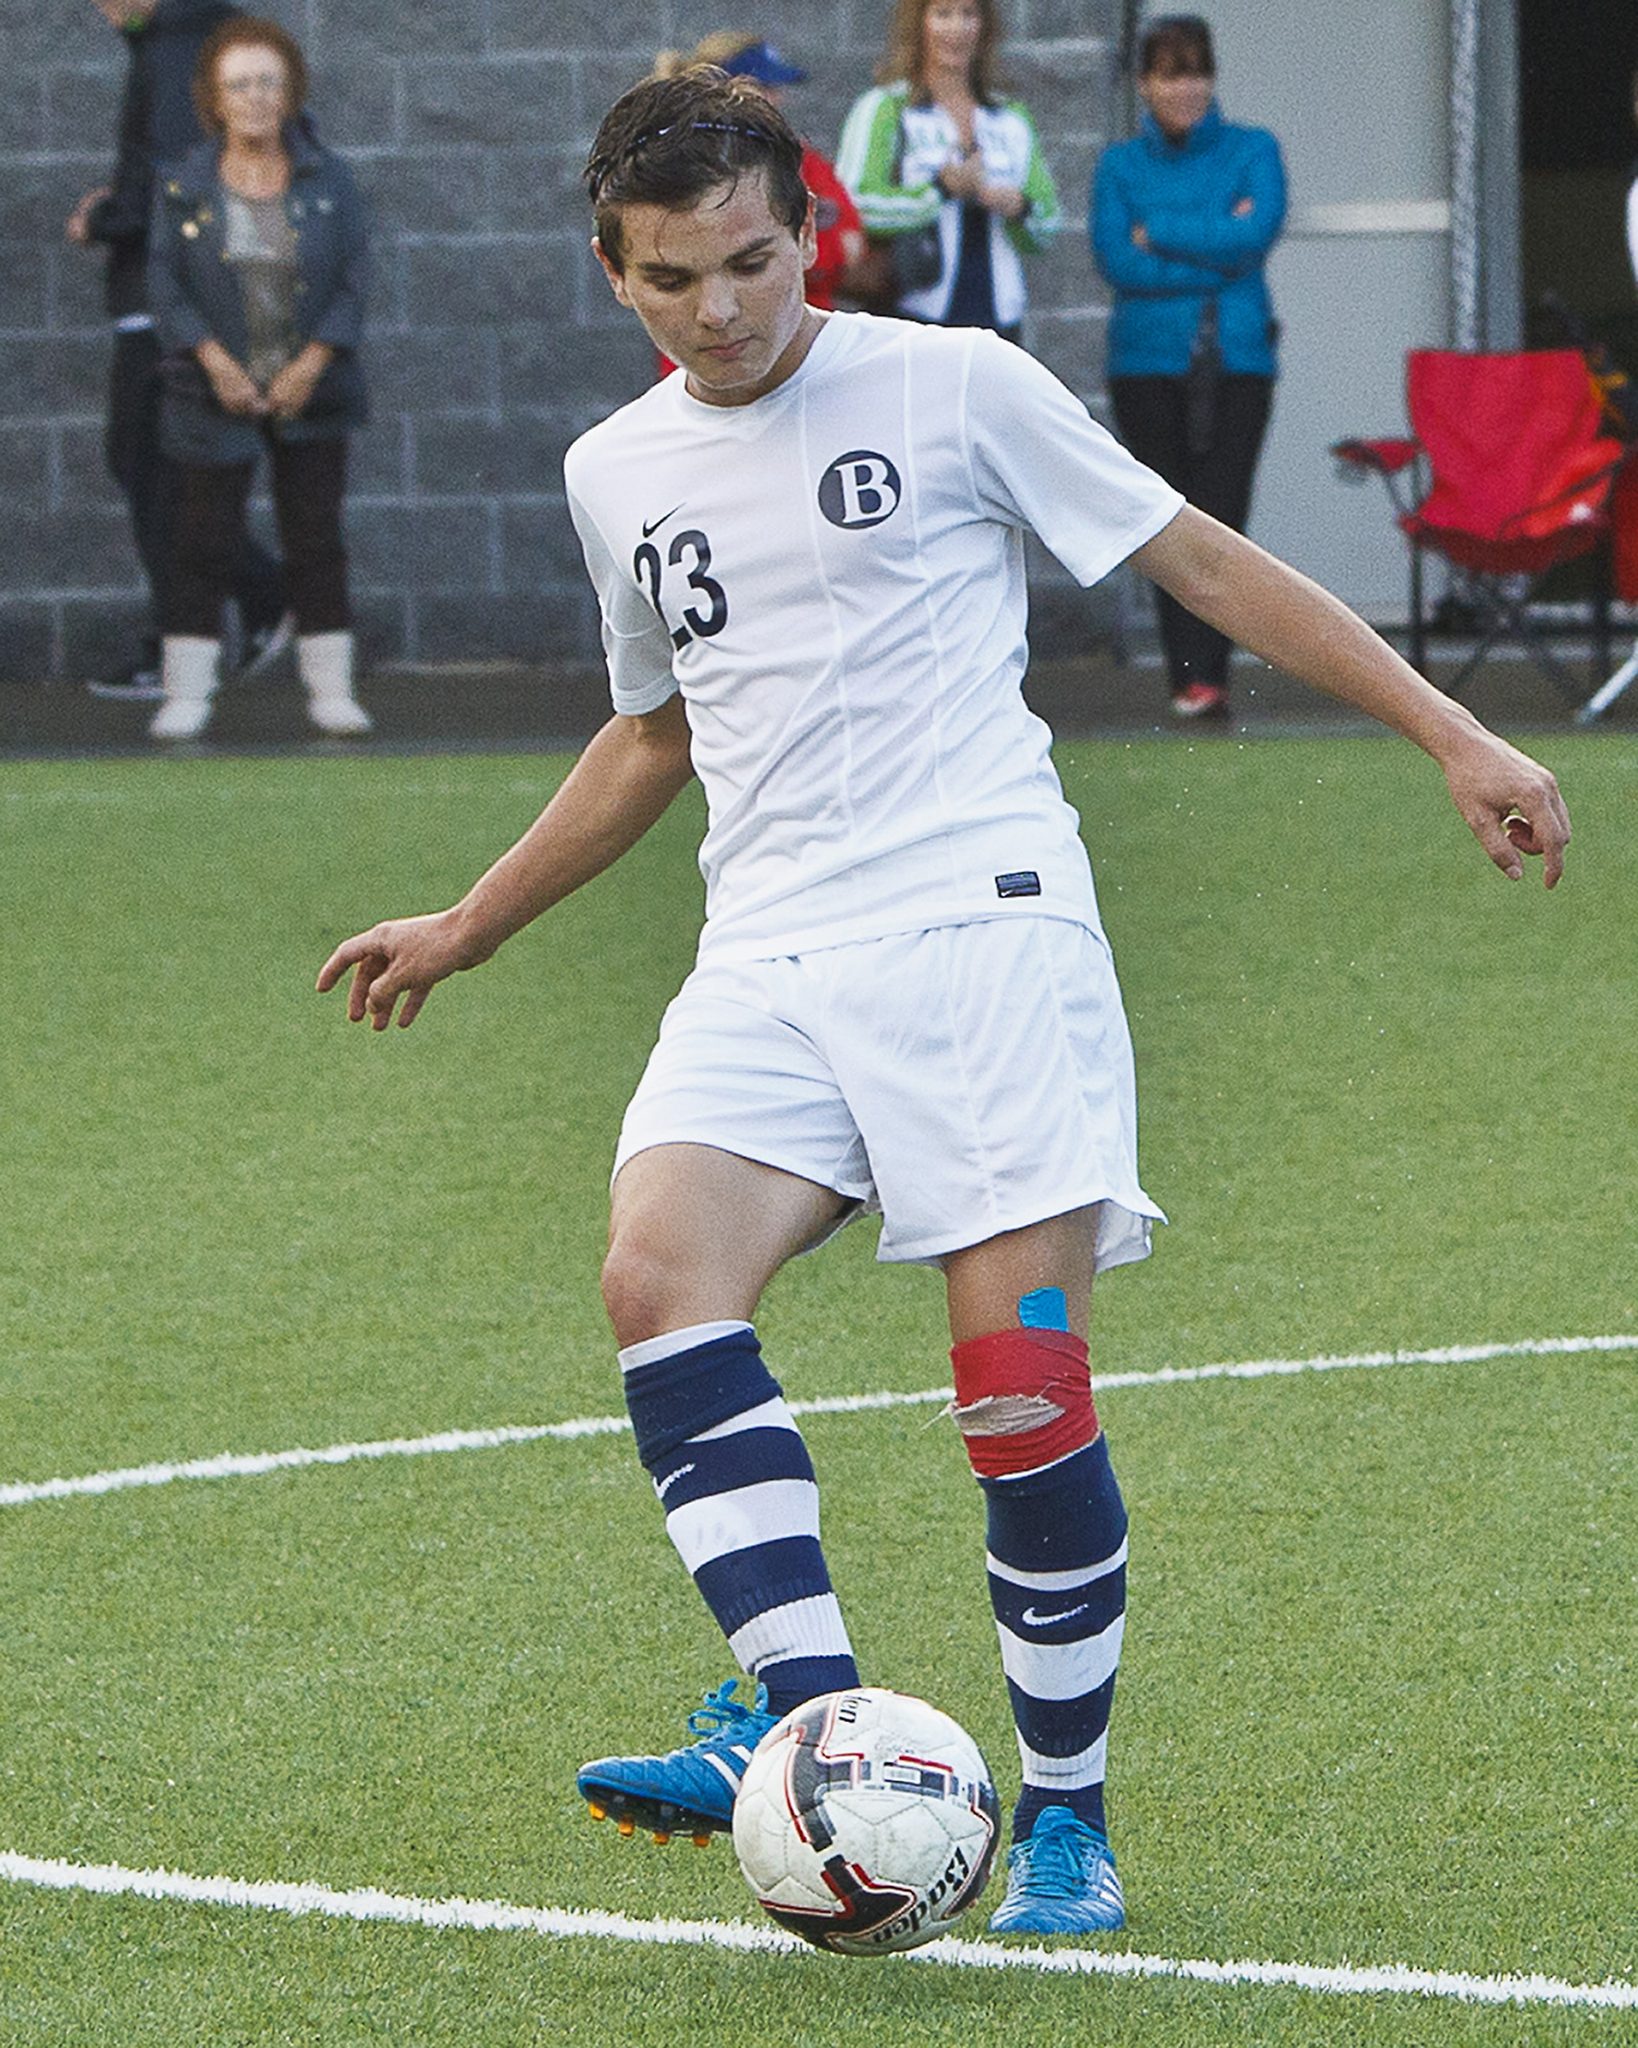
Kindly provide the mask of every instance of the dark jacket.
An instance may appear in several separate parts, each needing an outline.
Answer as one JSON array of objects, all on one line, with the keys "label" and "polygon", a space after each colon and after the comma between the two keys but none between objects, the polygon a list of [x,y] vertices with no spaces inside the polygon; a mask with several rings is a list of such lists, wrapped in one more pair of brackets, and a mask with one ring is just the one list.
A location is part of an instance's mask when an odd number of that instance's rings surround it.
[{"label": "dark jacket", "polygon": [[[1216,298],[1222,367],[1229,372],[1274,375],[1276,326],[1264,274],[1265,261],[1286,219],[1286,186],[1278,143],[1267,130],[1227,123],[1214,100],[1207,113],[1180,143],[1170,141],[1148,113],[1134,139],[1106,148],[1095,170],[1089,222],[1094,258],[1115,293],[1106,365],[1107,375],[1185,375],[1207,297]],[[1131,228],[1141,222],[1150,246],[1134,245]],[[1237,215],[1235,205],[1249,200],[1249,210]]]},{"label": "dark jacket", "polygon": [[[220,145],[212,141],[197,148],[177,171],[163,180],[154,204],[147,283],[164,359],[163,445],[174,460],[211,466],[253,459],[261,447],[262,422],[229,416],[218,405],[193,352],[203,340],[215,339],[242,363],[249,349],[240,280],[224,257],[224,203],[218,173]],[[298,277],[295,322],[299,344],[316,339],[337,351],[303,416],[274,424],[275,433],[293,440],[327,438],[358,428],[367,418],[367,399],[360,357],[369,266],[367,213],[351,172],[341,157],[316,142],[301,121],[286,124],[284,139],[293,169],[284,207],[295,233]]]},{"label": "dark jacket", "polygon": [[178,165],[203,139],[190,92],[201,46],[216,27],[242,11],[225,0],[162,0],[146,23],[123,31],[130,55],[118,129],[117,157],[109,195],[92,210],[88,226],[91,239],[107,246],[106,303],[110,316],[117,319],[146,310],[146,249],[155,182],[159,171]]}]

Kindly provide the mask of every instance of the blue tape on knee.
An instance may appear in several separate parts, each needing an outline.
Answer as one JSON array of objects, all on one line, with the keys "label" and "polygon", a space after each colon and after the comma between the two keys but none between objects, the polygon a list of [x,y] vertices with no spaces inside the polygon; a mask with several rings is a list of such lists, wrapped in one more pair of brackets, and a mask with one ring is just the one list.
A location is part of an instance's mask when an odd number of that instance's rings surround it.
[{"label": "blue tape on knee", "polygon": [[1020,1297],[1017,1305],[1021,1327],[1067,1332],[1069,1328],[1065,1290],[1055,1287],[1045,1287],[1033,1290]]}]

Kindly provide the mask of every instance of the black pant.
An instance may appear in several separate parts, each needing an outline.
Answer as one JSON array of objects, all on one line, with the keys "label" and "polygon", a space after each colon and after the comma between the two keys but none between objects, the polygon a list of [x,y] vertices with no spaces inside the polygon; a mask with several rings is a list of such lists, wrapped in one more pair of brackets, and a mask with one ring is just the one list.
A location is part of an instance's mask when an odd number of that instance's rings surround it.
[{"label": "black pant", "polygon": [[[345,436],[299,442],[282,440],[268,430],[272,491],[290,596],[299,632],[305,635],[345,630],[351,624],[341,510],[346,478],[347,444]],[[253,462],[214,466],[180,465],[175,544],[166,584],[165,632],[213,639],[219,636],[222,604],[229,592],[244,543],[245,510],[255,466]]]},{"label": "black pant", "polygon": [[[1110,378],[1108,388],[1120,436],[1130,452],[1181,491],[1193,505],[1243,533],[1250,505],[1255,470],[1271,409],[1273,378],[1264,375],[1224,374],[1217,381],[1209,436],[1200,452],[1190,451],[1184,378],[1173,376],[1137,376]],[[1231,642],[1157,588],[1159,626],[1173,693],[1196,681],[1221,686],[1226,683]]]},{"label": "black pant", "polygon": [[[128,503],[134,542],[149,586],[156,625],[168,616],[166,584],[174,551],[178,488],[178,474],[160,446],[160,346],[152,329],[116,334],[110,375],[105,451],[108,468]],[[245,532],[231,574],[227,592],[237,598],[247,626],[269,625],[284,611],[284,578],[279,563]],[[219,615],[208,637],[220,633]]]}]

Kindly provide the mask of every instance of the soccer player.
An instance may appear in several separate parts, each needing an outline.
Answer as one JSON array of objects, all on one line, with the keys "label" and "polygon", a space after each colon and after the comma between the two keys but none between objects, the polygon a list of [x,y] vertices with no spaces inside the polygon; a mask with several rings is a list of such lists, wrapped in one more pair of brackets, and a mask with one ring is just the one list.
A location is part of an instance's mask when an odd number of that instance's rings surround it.
[{"label": "soccer player", "polygon": [[410,1025],[438,980],[469,967],[629,850],[696,772],[708,795],[707,914],[696,967],[670,1007],[619,1137],[604,1287],[639,1452],[685,1564],[756,1690],[754,1706],[723,1685],[690,1720],[691,1742],[664,1755],[601,1758],[578,1778],[592,1811],[663,1833],[725,1830],[750,1750],[778,1715],[858,1677],[821,1548],[814,1469],[754,1332],[758,1301],[773,1273],[862,1207],[882,1210],[881,1257],[941,1268],[953,1341],[954,1415],[986,1504],[989,1583],[1023,1766],[999,1930],[1074,1934],[1123,1924],[1103,1801],[1106,1731],[1123,1626],[1126,1517],[1089,1385],[1087,1327],[1094,1271],[1143,1257],[1157,1209],[1138,1181],[1131,1046],[1084,852],[1049,758],[1049,732],[1024,706],[1026,529],[1088,585],[1125,560],[1269,662],[1375,715],[1426,749],[1491,860],[1515,880],[1532,853],[1556,883],[1570,826],[1553,777],[1428,685],[1338,600],[1185,502],[1121,449],[1046,370],[993,334],[812,310],[802,295],[815,240],[798,139],[775,108],[709,70],[634,88],[605,117],[588,168],[599,260],[615,294],[681,369],[579,439],[566,461],[570,504],[601,604],[614,710],[531,829],[449,910],[379,924],[339,945],[318,976],[324,991],[350,970],[349,1018]]}]

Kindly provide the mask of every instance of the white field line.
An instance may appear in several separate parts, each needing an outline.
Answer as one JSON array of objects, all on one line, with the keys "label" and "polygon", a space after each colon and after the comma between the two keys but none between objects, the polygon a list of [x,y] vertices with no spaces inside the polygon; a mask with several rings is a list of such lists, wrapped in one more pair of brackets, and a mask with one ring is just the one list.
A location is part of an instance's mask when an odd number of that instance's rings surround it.
[{"label": "white field line", "polygon": [[[0,1854],[0,1881],[65,1891],[447,1930],[524,1933],[555,1939],[588,1938],[669,1947],[694,1947],[767,1954],[811,1954],[799,1940],[770,1926],[736,1922],[649,1920],[594,1910],[539,1908],[457,1898],[432,1900],[370,1888],[338,1890],[314,1883],[239,1880]],[[1136,1978],[1172,1978],[1223,1985],[1251,1985],[1350,1995],[1407,1994],[1486,2005],[1638,2008],[1638,1982],[1577,1983],[1544,1976],[1474,1975],[1399,1965],[1327,1966],[1248,1960],[1182,1959],[1133,1953],[1019,1947],[945,1937],[904,1959],[936,1966]]]},{"label": "white field line", "polygon": [[[611,1415],[538,1425],[518,1425],[252,1454],[225,1453],[185,1462],[156,1463],[84,1475],[0,1484],[0,1508],[169,1484],[173,1481],[258,1476],[282,1470],[499,1447],[548,1439],[573,1439],[628,1432],[628,1418]],[[1098,1375],[1096,1391],[1176,1385],[1221,1379],[1243,1380],[1394,1366],[1468,1364],[1504,1358],[1638,1351],[1638,1335],[1539,1338],[1505,1343],[1249,1361]],[[855,1413],[949,1402],[952,1390],[947,1387],[910,1392],[879,1392],[792,1402],[792,1412],[798,1416]]]},{"label": "white field line", "polygon": [[[141,790],[98,787],[12,788],[0,789],[0,809],[13,810],[24,806],[68,808],[129,808],[147,815],[185,800],[192,807],[207,799],[227,807],[240,802],[240,791],[231,784],[217,788],[205,798],[197,790],[186,793],[156,791],[150,780]],[[373,792],[375,798],[397,800],[471,796],[473,783],[447,777],[436,779],[411,778]],[[539,799],[546,793],[548,774],[532,777],[518,776],[499,783],[488,777],[482,779],[487,790]],[[567,740],[558,751],[571,755],[577,748]]]}]

